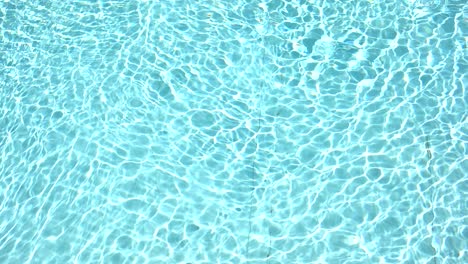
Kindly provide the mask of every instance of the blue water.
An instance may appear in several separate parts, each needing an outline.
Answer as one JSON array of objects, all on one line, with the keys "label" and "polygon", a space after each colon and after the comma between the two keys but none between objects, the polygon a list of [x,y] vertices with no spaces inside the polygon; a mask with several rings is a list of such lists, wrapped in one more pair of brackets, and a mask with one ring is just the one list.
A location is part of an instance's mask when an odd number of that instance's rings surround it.
[{"label": "blue water", "polygon": [[468,263],[468,175],[467,69],[468,5],[459,0],[374,0],[324,1],[196,0],[85,1],[2,0],[0,6],[0,263],[333,263]]}]

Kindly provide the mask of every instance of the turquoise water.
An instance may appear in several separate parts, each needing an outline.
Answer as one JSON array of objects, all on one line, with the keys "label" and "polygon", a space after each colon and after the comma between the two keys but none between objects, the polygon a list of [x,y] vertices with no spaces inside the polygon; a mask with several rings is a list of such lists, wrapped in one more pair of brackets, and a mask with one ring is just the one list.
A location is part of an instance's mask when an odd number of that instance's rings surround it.
[{"label": "turquoise water", "polygon": [[467,73],[468,8],[462,0],[417,0],[395,1],[371,0],[325,1],[194,0],[88,1],[2,0],[0,10],[0,263],[389,263],[468,263],[467,172],[468,168]]}]

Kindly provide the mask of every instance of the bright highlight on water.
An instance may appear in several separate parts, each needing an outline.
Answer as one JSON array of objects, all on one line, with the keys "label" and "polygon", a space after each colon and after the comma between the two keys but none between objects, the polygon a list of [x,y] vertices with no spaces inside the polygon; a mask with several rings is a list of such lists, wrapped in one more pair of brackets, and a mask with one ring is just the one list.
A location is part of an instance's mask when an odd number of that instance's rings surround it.
[{"label": "bright highlight on water", "polygon": [[12,264],[33,263],[260,263],[278,264],[301,263],[438,263],[468,263],[468,234],[467,217],[468,169],[467,74],[468,6],[461,0],[412,0],[394,1],[372,0],[205,0],[73,1],[5,0],[0,2],[0,263]]}]

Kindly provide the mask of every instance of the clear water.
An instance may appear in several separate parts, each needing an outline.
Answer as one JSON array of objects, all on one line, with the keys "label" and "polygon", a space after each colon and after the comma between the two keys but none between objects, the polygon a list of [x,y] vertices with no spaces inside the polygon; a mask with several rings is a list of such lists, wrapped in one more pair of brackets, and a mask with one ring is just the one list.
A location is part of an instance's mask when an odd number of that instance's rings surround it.
[{"label": "clear water", "polygon": [[462,0],[420,0],[390,1],[378,0],[324,1],[194,0],[90,1],[2,0],[0,10],[0,263],[455,263],[468,263],[467,169],[467,73],[468,7]]}]

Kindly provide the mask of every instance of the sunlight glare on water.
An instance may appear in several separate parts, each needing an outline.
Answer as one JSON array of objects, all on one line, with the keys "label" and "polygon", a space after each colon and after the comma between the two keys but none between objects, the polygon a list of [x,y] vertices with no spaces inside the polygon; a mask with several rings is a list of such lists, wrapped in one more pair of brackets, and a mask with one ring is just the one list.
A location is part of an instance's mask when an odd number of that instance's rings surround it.
[{"label": "sunlight glare on water", "polygon": [[228,0],[145,0],[133,1],[113,0],[85,1],[3,0],[0,7],[0,263],[399,263],[468,263],[467,250],[467,154],[468,130],[466,110],[467,56],[467,4],[458,0],[409,0],[399,1],[365,0],[336,1],[326,0]]}]

